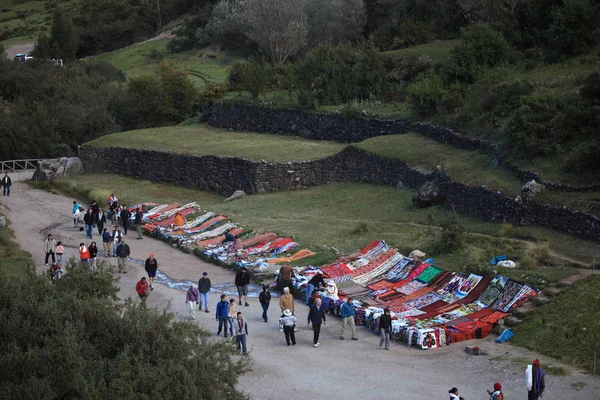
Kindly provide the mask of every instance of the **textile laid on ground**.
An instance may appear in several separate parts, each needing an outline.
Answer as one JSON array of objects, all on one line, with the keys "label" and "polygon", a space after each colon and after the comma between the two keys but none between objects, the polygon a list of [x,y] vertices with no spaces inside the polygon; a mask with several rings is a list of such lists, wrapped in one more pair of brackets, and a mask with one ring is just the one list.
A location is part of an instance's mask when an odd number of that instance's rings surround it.
[{"label": "textile laid on ground", "polygon": [[[328,290],[322,292],[325,309],[338,313],[343,297],[353,297],[356,306],[355,323],[378,331],[378,318],[386,307],[390,309],[394,317],[392,327],[394,339],[404,341],[424,349],[430,349],[466,340],[486,337],[497,323],[514,309],[538,293],[535,289],[502,276],[497,276],[493,279],[473,274],[468,275],[445,271],[434,265],[407,258],[381,240],[376,240],[351,255],[341,257],[333,263],[316,268],[308,267],[298,272],[293,284],[298,290],[306,287],[307,281],[321,270],[328,285]],[[336,289],[334,296],[330,289],[333,285]]]}]

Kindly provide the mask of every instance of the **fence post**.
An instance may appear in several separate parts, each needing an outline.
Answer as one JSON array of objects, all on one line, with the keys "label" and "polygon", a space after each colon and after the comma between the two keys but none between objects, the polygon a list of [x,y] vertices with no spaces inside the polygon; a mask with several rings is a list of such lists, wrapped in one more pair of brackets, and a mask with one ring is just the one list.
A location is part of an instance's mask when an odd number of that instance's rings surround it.
[{"label": "fence post", "polygon": [[596,359],[597,353],[595,350],[594,355],[594,360],[593,371],[593,375],[596,376]]}]

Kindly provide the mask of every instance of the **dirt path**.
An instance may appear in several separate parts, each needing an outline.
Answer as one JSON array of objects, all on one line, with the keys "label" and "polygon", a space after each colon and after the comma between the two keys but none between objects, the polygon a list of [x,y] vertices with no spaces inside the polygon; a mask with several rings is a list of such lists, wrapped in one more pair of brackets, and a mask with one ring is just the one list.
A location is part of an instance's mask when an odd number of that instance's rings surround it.
[{"label": "dirt path", "polygon": [[23,44],[19,44],[11,46],[5,49],[5,54],[6,52],[7,59],[12,60],[15,56],[17,54],[23,54],[27,55],[32,51],[34,47],[34,43],[21,43]]},{"label": "dirt path", "polygon": [[[392,343],[391,351],[378,351],[378,336],[358,326],[359,341],[339,340],[340,321],[335,317],[330,317],[322,332],[321,347],[316,349],[311,346],[312,333],[304,324],[308,309],[297,301],[297,313],[300,323],[297,335],[298,346],[288,348],[277,326],[278,307],[276,298],[272,305],[268,325],[260,320],[261,311],[257,299],[251,298],[249,307],[241,307],[248,321],[250,333],[248,340],[253,361],[251,369],[240,379],[239,388],[255,399],[298,399],[323,397],[328,394],[346,399],[395,398],[415,400],[448,398],[448,389],[456,385],[466,399],[487,399],[486,390],[498,381],[504,385],[506,398],[517,399],[526,398],[523,371],[507,358],[525,357],[529,359],[540,358],[543,364],[562,365],[555,361],[516,347],[494,343],[492,338],[470,341],[430,351],[411,349],[400,343]],[[10,219],[18,241],[22,247],[31,252],[39,270],[43,272],[43,232],[50,231],[67,245],[67,256],[73,255],[77,244],[82,241],[89,243],[84,234],[72,228],[71,198],[33,189],[22,183],[15,183],[10,197],[1,197],[2,210]],[[203,262],[194,256],[183,253],[161,242],[147,237],[139,241],[128,235],[133,258],[144,260],[151,251],[159,261],[159,269],[173,281],[197,280],[203,271],[208,272],[214,284],[232,284],[233,272]],[[546,400],[558,399],[587,400],[598,398],[600,381],[574,371],[569,377],[548,377]],[[185,292],[163,285],[157,285],[148,300],[149,307],[163,308],[169,305],[179,319],[186,319]],[[131,264],[127,275],[120,275],[121,298],[135,297],[134,284],[143,274],[143,267]],[[198,313],[196,322],[213,333],[216,329],[213,311],[218,294],[212,294],[211,314]],[[469,356],[464,351],[465,344],[479,346],[488,351],[489,356]],[[584,388],[577,390],[571,385],[584,382]]]}]

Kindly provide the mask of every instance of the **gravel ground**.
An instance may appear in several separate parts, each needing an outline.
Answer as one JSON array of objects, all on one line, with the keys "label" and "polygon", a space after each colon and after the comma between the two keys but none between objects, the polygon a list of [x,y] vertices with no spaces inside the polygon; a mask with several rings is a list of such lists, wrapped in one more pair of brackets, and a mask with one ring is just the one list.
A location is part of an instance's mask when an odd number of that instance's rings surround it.
[{"label": "gravel ground", "polygon": [[[392,343],[391,351],[379,351],[377,336],[361,327],[357,328],[359,341],[339,340],[340,320],[332,316],[323,328],[319,348],[312,348],[312,332],[305,324],[308,309],[297,301],[296,313],[300,321],[296,347],[288,348],[276,324],[279,312],[277,299],[271,306],[269,323],[262,322],[260,306],[256,298],[250,298],[250,307],[240,307],[248,321],[250,334],[248,338],[253,366],[239,379],[239,389],[247,393],[254,399],[298,399],[322,397],[333,394],[348,399],[395,398],[420,400],[425,399],[447,399],[449,388],[456,386],[465,399],[487,399],[486,389],[490,389],[495,381],[502,382],[506,399],[526,399],[524,371],[509,358],[524,357],[528,359],[540,358],[542,365],[565,366],[554,360],[508,344],[498,345],[491,338],[466,342],[430,351],[411,349],[400,343]],[[45,233],[50,232],[67,246],[67,257],[76,254],[76,245],[82,241],[88,243],[84,233],[73,228],[70,211],[73,199],[33,189],[22,183],[14,183],[10,197],[2,197],[3,211],[10,219],[18,241],[23,248],[31,252],[40,272],[47,268],[43,264],[43,241]],[[203,271],[208,272],[213,284],[232,285],[234,275],[231,271],[206,263],[194,256],[179,251],[159,241],[147,237],[136,241],[134,232],[128,236],[133,259],[144,260],[151,251],[159,261],[159,270],[168,276],[171,281],[197,280]],[[567,367],[571,373],[565,377],[547,376],[545,399],[600,400],[600,380]],[[159,284],[148,298],[148,306],[161,309],[170,306],[180,320],[187,319],[188,311],[185,301],[185,292]],[[127,274],[120,275],[119,285],[122,299],[128,297],[136,298],[135,284],[144,273],[143,267],[132,263]],[[211,313],[197,313],[196,321],[200,326],[216,333],[216,322],[214,318],[214,305],[218,298],[217,292],[211,296]],[[469,356],[464,351],[464,345],[479,346],[489,353],[485,356]],[[114,257],[107,260],[116,265]],[[106,199],[97,199],[102,205]],[[575,389],[574,384],[583,388]]]},{"label": "gravel ground", "polygon": [[22,44],[14,45],[5,49],[5,51],[7,59],[11,60],[14,58],[16,54],[23,54],[27,55],[32,51],[34,47],[34,43],[24,43],[26,44]]}]

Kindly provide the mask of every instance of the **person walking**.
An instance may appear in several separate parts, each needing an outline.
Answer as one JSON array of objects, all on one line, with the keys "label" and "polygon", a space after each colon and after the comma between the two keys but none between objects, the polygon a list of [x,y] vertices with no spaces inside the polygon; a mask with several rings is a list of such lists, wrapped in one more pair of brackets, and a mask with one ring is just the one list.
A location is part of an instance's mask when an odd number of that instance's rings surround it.
[{"label": "person walking", "polygon": [[319,346],[319,338],[321,326],[326,324],[326,319],[324,311],[322,307],[321,308],[322,301],[319,297],[310,308],[310,310],[307,319],[308,323],[307,324],[308,327],[312,322],[313,330],[313,345],[315,348]]},{"label": "person walking", "polygon": [[343,300],[343,302],[340,308],[340,314],[342,318],[342,325],[340,337],[341,340],[344,340],[344,333],[346,326],[349,326],[352,332],[352,340],[358,340],[356,333],[354,317],[355,307],[353,303],[353,298],[348,298]]},{"label": "person walking", "polygon": [[545,389],[545,374],[543,369],[541,368],[539,360],[535,359],[532,364],[533,365],[528,365],[526,369],[526,379],[528,394],[528,400],[537,400],[542,397]]},{"label": "person walking", "polygon": [[92,208],[89,208],[83,218],[84,220],[86,236],[90,239],[92,239],[92,229],[95,222],[95,216],[94,216]]},{"label": "person walking", "polygon": [[138,293],[139,297],[141,300],[142,305],[145,305],[147,297],[149,292],[148,288],[148,284],[146,278],[147,277],[142,277],[138,282],[136,285],[136,292]]},{"label": "person walking", "polygon": [[12,185],[12,183],[11,179],[8,175],[8,173],[5,173],[5,176],[2,178],[1,183],[3,188],[3,192],[4,196],[10,196],[10,189]]},{"label": "person walking", "polygon": [[199,311],[200,309],[201,311],[203,303],[205,306],[205,312],[209,314],[209,293],[211,289],[212,285],[207,272],[203,272],[202,277],[199,281],[198,288],[200,295]]},{"label": "person walking", "polygon": [[112,250],[111,254],[116,257],[117,252],[117,248],[123,237],[123,233],[120,230],[120,229],[119,225],[115,225],[111,235],[113,244],[112,245]]},{"label": "person walking", "polygon": [[288,346],[292,345],[295,346],[296,344],[295,335],[295,331],[297,319],[292,313],[289,309],[283,310],[283,316],[280,320],[285,335],[285,339]]},{"label": "person walking", "polygon": [[141,207],[136,209],[135,216],[135,220],[136,230],[138,235],[137,239],[139,240],[143,239],[142,230],[143,219],[143,215]]},{"label": "person walking", "polygon": [[287,309],[289,309],[293,315],[295,310],[294,307],[294,299],[290,292],[290,290],[288,287],[284,287],[282,296],[280,298],[280,307],[282,312]]},{"label": "person walking", "polygon": [[233,338],[234,335],[234,330],[233,325],[238,313],[237,305],[235,301],[236,300],[232,298],[229,302],[228,309],[228,318],[230,333]]},{"label": "person walking", "polygon": [[51,256],[52,260],[52,263],[55,263],[55,256],[57,243],[52,234],[48,234],[47,237],[44,242],[45,261],[45,265],[48,266],[49,264],[49,259]]},{"label": "person walking", "polygon": [[90,253],[88,247],[82,242],[79,247],[80,262],[83,263],[89,263]]},{"label": "person walking", "polygon": [[195,321],[195,314],[196,306],[199,302],[199,294],[195,284],[192,283],[189,288],[186,295],[186,302],[188,305],[190,309],[190,318]]},{"label": "person walking", "polygon": [[105,257],[110,257],[111,253],[111,246],[112,238],[111,233],[107,231],[109,230],[107,228],[103,228],[102,237],[104,253],[105,253]]},{"label": "person walking", "polygon": [[247,301],[248,290],[248,286],[250,281],[250,276],[246,268],[247,267],[241,267],[237,273],[235,277],[235,286],[237,287],[239,300],[239,305],[242,305],[242,296],[244,299],[244,306],[249,306],[249,303]]},{"label": "person walking", "polygon": [[262,317],[265,323],[268,323],[268,317],[267,313],[269,306],[271,298],[271,295],[269,291],[269,288],[267,285],[263,286],[263,290],[259,295],[259,301],[263,310]]},{"label": "person walking", "polygon": [[148,275],[149,284],[150,290],[151,292],[153,289],[153,285],[157,270],[157,261],[154,257],[154,254],[149,254],[149,258],[145,260],[145,269]]},{"label": "person walking", "polygon": [[487,392],[490,396],[489,400],[503,400],[502,385],[498,382],[496,382],[493,387],[494,389],[493,391],[487,390]]},{"label": "person walking", "polygon": [[73,221],[74,227],[77,227],[77,215],[81,206],[76,202],[78,201],[73,201],[72,213],[73,215]]},{"label": "person walking", "polygon": [[323,273],[320,269],[317,274],[310,279],[307,285],[305,304],[309,306],[309,302],[314,290],[320,286],[325,286],[324,280],[323,277]]},{"label": "person walking", "polygon": [[56,247],[56,253],[57,261],[58,265],[62,266],[63,257],[65,249],[62,243],[62,241],[58,241]]},{"label": "person walking", "polygon": [[450,389],[449,392],[450,395],[449,400],[464,400],[464,398],[460,396],[459,397],[459,392],[457,388],[453,387],[455,388]]},{"label": "person walking", "polygon": [[390,345],[391,331],[391,319],[392,321],[391,314],[389,308],[385,308],[383,315],[379,318],[380,340],[379,345],[380,349],[385,343],[385,350],[389,350]]},{"label": "person walking", "polygon": [[288,261],[285,265],[280,268],[279,273],[279,287],[282,288],[288,287],[291,291],[292,286],[293,287],[291,283],[291,277],[295,276],[295,274],[292,266],[290,262]]},{"label": "person walking", "polygon": [[123,234],[126,235],[128,230],[129,225],[129,221],[131,217],[131,213],[126,205],[124,204],[120,213],[121,222],[123,225]]},{"label": "person walking", "polygon": [[241,348],[243,355],[247,355],[247,342],[248,328],[246,320],[243,317],[241,312],[237,312],[237,317],[234,323],[235,328],[234,330],[235,336],[237,340],[237,348],[238,352]]},{"label": "person walking", "polygon": [[217,303],[215,316],[217,321],[219,322],[217,336],[221,334],[222,328],[224,332],[224,337],[227,338],[228,322],[228,303],[226,299],[226,295],[222,294],[220,298],[222,300]]},{"label": "person walking", "polygon": [[88,248],[90,257],[89,260],[90,266],[93,271],[96,271],[97,267],[97,255],[98,251],[95,240],[94,242],[93,240]]},{"label": "person walking", "polygon": [[116,250],[118,265],[118,269],[119,273],[127,273],[127,260],[130,254],[130,250],[129,245],[127,245],[124,239],[122,239]]},{"label": "person walking", "polygon": [[98,213],[96,216],[96,223],[98,230],[98,235],[102,235],[104,230],[104,226],[107,221],[106,216],[104,212],[100,206],[98,209]]}]

